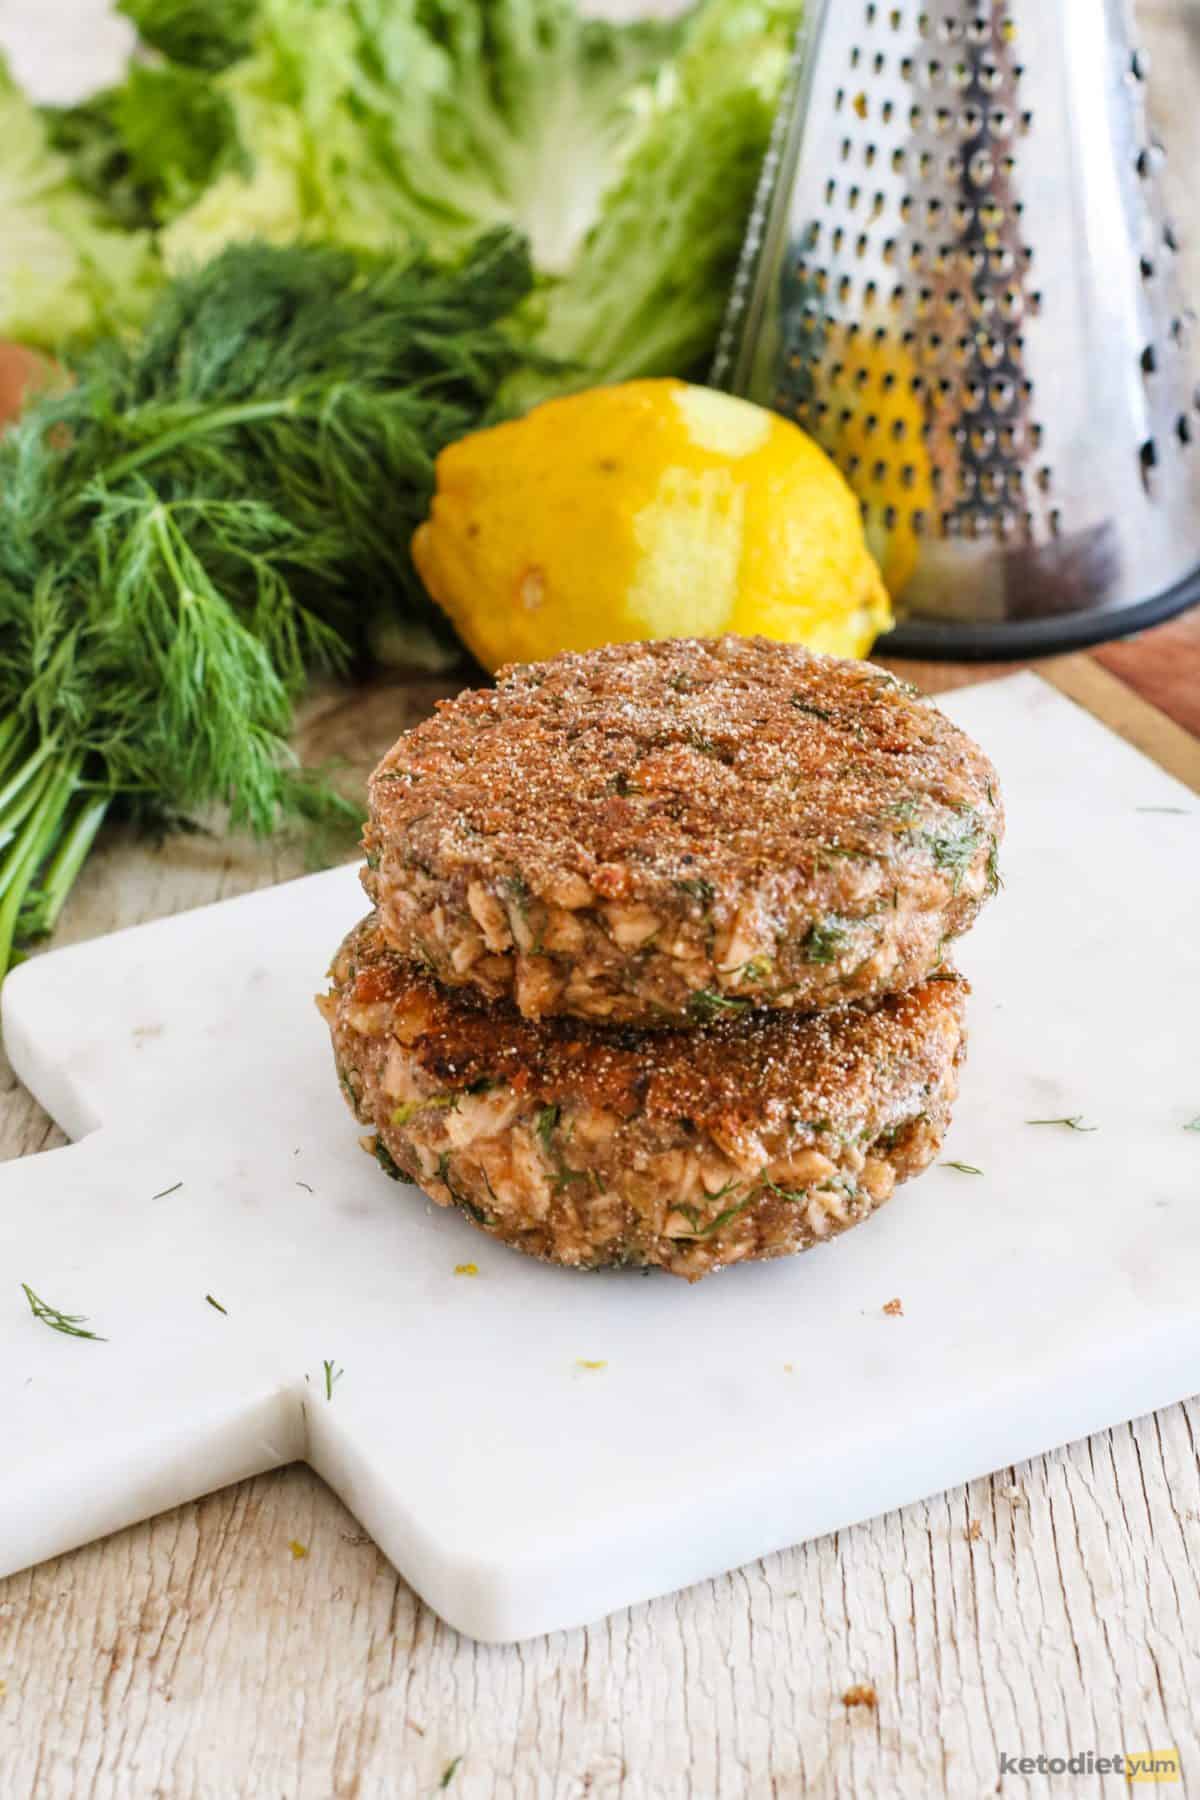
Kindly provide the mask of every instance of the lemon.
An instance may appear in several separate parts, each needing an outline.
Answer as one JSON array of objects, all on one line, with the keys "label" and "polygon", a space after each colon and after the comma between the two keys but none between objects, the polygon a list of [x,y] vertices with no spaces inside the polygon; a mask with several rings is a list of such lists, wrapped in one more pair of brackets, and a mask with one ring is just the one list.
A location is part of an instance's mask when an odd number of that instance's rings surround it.
[{"label": "lemon", "polygon": [[891,620],[886,590],[866,544],[858,504],[825,453],[796,425],[745,401],[673,379],[635,381],[548,401],[521,419],[470,435],[440,453],[432,512],[413,537],[413,555],[423,581],[485,668],[618,641],[738,632],[797,642],[840,655],[862,655]]},{"label": "lemon", "polygon": [[935,515],[936,500],[931,464],[924,437],[924,410],[918,395],[918,369],[907,349],[893,337],[832,325],[824,348],[822,396],[826,403],[816,435],[848,480],[866,510],[865,540],[879,563],[890,596],[897,601],[902,595],[918,562],[919,539],[914,520]]}]

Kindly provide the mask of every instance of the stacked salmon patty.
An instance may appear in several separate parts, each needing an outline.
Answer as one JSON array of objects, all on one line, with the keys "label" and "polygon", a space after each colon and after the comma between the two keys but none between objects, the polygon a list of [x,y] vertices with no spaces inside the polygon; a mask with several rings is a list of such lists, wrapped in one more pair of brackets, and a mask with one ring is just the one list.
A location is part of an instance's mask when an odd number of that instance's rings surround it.
[{"label": "stacked salmon patty", "polygon": [[949,965],[948,951],[994,888],[1003,817],[995,775],[981,751],[928,701],[881,669],[755,638],[625,644],[501,672],[495,689],[461,694],[400,740],[372,776],[364,882],[375,909],[342,944],[323,1005],[344,1091],[382,1165],[523,1251],[573,1266],[656,1265],[693,1279],[734,1261],[793,1253],[858,1223],[939,1151],[963,1053],[965,984]]}]

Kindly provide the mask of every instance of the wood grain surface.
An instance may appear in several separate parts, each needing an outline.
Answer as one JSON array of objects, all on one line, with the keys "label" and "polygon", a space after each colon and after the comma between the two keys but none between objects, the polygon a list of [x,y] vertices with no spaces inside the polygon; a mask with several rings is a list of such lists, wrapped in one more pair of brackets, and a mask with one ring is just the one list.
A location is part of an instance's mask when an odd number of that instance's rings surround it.
[{"label": "wood grain surface", "polygon": [[[299,1466],[258,1478],[0,1582],[0,1800],[327,1800],[388,1800],[435,1794],[539,1800],[742,1800],[742,1796],[886,1797],[1116,1794],[1121,1778],[1002,1775],[1001,1756],[1179,1749],[1186,1791],[1200,1792],[1200,1405],[1193,1401],[581,1630],[510,1647],[481,1647],[457,1636],[420,1603],[318,1478]],[[264,885],[303,869],[298,846],[257,849],[216,838],[173,839],[158,849],[111,832],[87,869],[58,938],[68,942]],[[1047,678],[1200,789],[1200,613],[1128,643],[1041,665]],[[455,682],[451,679],[319,694],[307,711],[305,749],[346,756],[350,780]],[[1155,0],[1140,7],[1178,169],[1200,167],[1200,12],[1192,0]],[[31,1154],[63,1140],[7,1072],[0,1084],[0,1157]],[[995,675],[995,667],[905,666],[931,691]],[[0,0],[2,29],[19,3]],[[1199,293],[1200,256],[1188,264]]]}]

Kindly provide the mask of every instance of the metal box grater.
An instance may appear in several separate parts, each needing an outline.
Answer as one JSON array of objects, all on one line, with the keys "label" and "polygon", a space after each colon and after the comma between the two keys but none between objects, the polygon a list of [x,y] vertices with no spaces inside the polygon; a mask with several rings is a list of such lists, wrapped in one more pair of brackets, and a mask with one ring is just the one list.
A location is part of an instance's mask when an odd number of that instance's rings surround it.
[{"label": "metal box grater", "polygon": [[1121,0],[812,0],[776,126],[714,366],[713,382],[795,417],[827,448],[861,498],[869,538],[896,598],[900,622],[887,647],[920,655],[1022,655],[1086,644],[1159,621],[1200,597],[1200,397],[1194,392],[1186,344],[1191,320],[1174,293],[1175,233],[1162,215],[1157,174],[1163,151],[1149,136],[1144,110],[1145,68]]}]

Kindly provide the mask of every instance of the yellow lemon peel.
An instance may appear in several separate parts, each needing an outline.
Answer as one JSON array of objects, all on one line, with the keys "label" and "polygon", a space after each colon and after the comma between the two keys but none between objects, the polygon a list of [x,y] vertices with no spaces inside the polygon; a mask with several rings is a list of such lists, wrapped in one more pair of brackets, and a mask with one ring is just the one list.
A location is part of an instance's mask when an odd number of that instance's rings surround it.
[{"label": "yellow lemon peel", "polygon": [[754,633],[843,655],[863,655],[891,621],[886,589],[865,541],[858,502],[825,453],[791,421],[731,396],[665,379],[630,382],[549,401],[522,418],[471,435],[441,452],[431,513],[414,536],[412,553],[425,584],[484,667],[541,659],[560,650],[657,637]]}]

